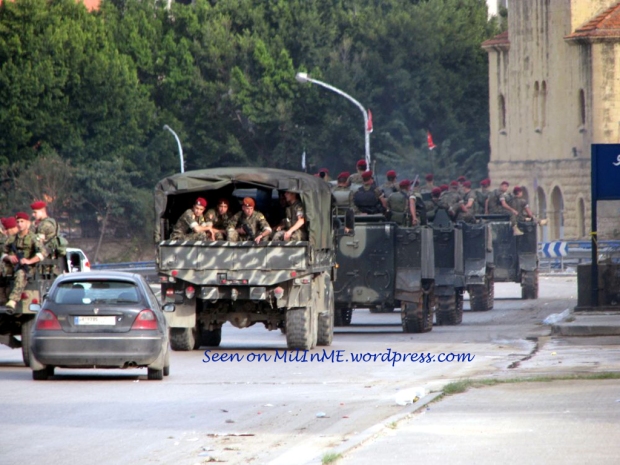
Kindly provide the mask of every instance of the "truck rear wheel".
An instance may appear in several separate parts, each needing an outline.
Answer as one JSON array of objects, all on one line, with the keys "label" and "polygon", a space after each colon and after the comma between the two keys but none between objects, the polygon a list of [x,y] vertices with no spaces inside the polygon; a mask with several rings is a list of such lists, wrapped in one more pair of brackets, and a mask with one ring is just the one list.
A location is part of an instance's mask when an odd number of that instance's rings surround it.
[{"label": "truck rear wheel", "polygon": [[423,297],[423,301],[421,306],[410,302],[402,302],[401,315],[403,332],[408,333],[423,333],[431,331],[433,326],[433,317],[431,309],[429,296],[425,294]]},{"label": "truck rear wheel", "polygon": [[522,295],[522,299],[529,300],[538,299],[538,269],[533,271],[523,271],[521,277]]},{"label": "truck rear wheel", "polygon": [[195,326],[194,328],[170,328],[170,338],[171,348],[176,351],[187,351],[199,349],[201,341],[198,335],[198,330]]},{"label": "truck rear wheel", "polygon": [[24,364],[28,367],[30,366],[30,351],[31,335],[32,329],[34,325],[34,318],[32,318],[22,323],[21,328],[21,344],[22,356]]},{"label": "truck rear wheel", "polygon": [[311,308],[307,307],[288,309],[286,316],[286,331],[287,345],[289,349],[310,350],[313,346],[314,339],[317,334],[316,329],[316,316],[313,324],[313,313]]},{"label": "truck rear wheel", "polygon": [[470,285],[468,290],[470,295],[470,307],[472,311],[489,311],[489,286],[488,281],[485,277],[485,283],[483,284]]},{"label": "truck rear wheel", "polygon": [[325,288],[325,312],[318,315],[318,331],[317,345],[322,346],[330,346],[333,340],[334,322],[334,315],[335,317],[333,286],[331,281],[328,281]]},{"label": "truck rear wheel", "polygon": [[214,347],[219,347],[221,340],[221,334],[222,330],[220,326],[219,328],[212,330],[203,330],[201,334],[201,341],[203,346]]},{"label": "truck rear wheel", "polygon": [[449,296],[437,296],[438,303],[437,320],[437,325],[456,325],[461,324],[463,313],[463,305],[462,294],[460,291],[456,290],[454,294]]}]

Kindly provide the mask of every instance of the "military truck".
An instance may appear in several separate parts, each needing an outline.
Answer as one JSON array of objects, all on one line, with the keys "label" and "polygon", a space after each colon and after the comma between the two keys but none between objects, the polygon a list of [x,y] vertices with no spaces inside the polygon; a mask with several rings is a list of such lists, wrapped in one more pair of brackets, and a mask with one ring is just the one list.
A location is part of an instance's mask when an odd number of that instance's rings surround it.
[{"label": "military truck", "polygon": [[[172,350],[192,350],[204,346],[220,346],[222,325],[227,322],[238,328],[246,328],[260,322],[269,330],[280,330],[285,333],[288,347],[292,349],[311,349],[317,345],[330,346],[333,336],[334,298],[335,231],[338,225],[333,224],[334,205],[328,184],[321,179],[304,173],[267,168],[251,168],[246,167],[197,170],[174,175],[161,180],[155,188],[155,238],[157,245],[157,269],[160,277],[162,298],[168,303],[175,303],[175,312],[168,314]],[[297,191],[305,208],[309,241],[267,242],[242,241],[238,242],[173,240],[169,238],[175,222],[198,198],[203,196],[211,207],[221,198],[229,198],[231,215],[240,210],[241,198],[251,196],[256,202],[255,210],[262,212],[273,227],[283,217],[283,208],[279,201],[279,192]]]},{"label": "military truck", "polygon": [[[40,304],[55,278],[58,270],[66,269],[66,257],[56,259],[46,259],[34,265],[28,265],[29,270],[34,268],[34,273],[30,274],[29,278],[21,299],[17,304],[15,310],[4,306],[0,306],[0,343],[12,348],[22,348],[22,358],[26,366],[29,366],[30,336],[36,313],[29,310],[30,304]],[[2,281],[1,285],[6,288],[7,297],[13,283],[13,276],[0,278]]]},{"label": "military truck", "polygon": [[350,236],[341,235],[338,239],[336,252],[337,276],[334,293],[336,310],[335,326],[345,326],[351,323],[353,310],[357,308],[380,308],[392,310],[396,307],[400,307],[403,331],[410,333],[426,332],[432,330],[434,301],[434,276],[432,230],[426,226],[407,228],[388,221],[383,215],[357,215],[355,219],[354,235]]},{"label": "military truck", "polygon": [[494,258],[494,265],[493,278],[495,282],[516,282],[521,284],[521,299],[538,299],[538,265],[537,224],[533,221],[521,221],[517,222],[519,229],[525,234],[515,237],[509,215],[482,215],[479,217],[489,223],[492,231],[492,243]]}]

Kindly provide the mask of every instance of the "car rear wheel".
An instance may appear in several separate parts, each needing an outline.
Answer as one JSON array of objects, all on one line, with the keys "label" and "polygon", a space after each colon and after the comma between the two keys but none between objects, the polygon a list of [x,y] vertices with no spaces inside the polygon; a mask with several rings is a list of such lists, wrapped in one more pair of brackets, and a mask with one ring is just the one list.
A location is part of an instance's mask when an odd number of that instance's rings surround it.
[{"label": "car rear wheel", "polygon": [[46,367],[40,370],[33,370],[32,372],[32,376],[33,380],[42,381],[48,380],[48,378],[54,376],[54,367],[52,366],[46,366]]},{"label": "car rear wheel", "polygon": [[147,379],[150,380],[163,380],[164,374],[164,369],[157,369],[147,368]]},{"label": "car rear wheel", "polygon": [[164,366],[163,371],[163,375],[165,376],[169,376],[170,372],[170,348],[169,346],[166,352]]}]

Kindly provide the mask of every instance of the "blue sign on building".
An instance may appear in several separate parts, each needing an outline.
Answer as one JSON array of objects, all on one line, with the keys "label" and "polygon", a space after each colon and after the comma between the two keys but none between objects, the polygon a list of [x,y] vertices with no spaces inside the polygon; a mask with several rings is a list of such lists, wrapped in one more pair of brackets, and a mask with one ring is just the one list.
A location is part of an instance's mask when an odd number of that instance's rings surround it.
[{"label": "blue sign on building", "polygon": [[593,201],[600,200],[620,200],[620,144],[592,144],[592,185]]}]

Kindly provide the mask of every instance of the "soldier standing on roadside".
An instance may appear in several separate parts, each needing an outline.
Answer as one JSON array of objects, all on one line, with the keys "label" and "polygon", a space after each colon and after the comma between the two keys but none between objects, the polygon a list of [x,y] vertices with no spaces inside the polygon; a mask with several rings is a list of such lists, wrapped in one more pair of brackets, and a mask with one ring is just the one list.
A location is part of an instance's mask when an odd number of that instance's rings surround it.
[{"label": "soldier standing on roadside", "polygon": [[239,241],[241,237],[244,240],[251,240],[257,243],[263,240],[267,240],[272,232],[272,230],[263,214],[254,210],[255,202],[253,198],[247,197],[242,200],[242,210],[234,215],[229,221],[227,227],[227,236],[229,241]]},{"label": "soldier standing on roadside", "polygon": [[21,299],[29,277],[34,274],[34,267],[31,266],[43,260],[46,255],[45,249],[40,242],[34,232],[30,231],[31,224],[27,213],[20,212],[15,215],[17,227],[17,234],[10,237],[4,246],[2,258],[7,264],[12,265],[14,278],[14,284],[8,300],[5,306],[14,310],[17,304]]}]

